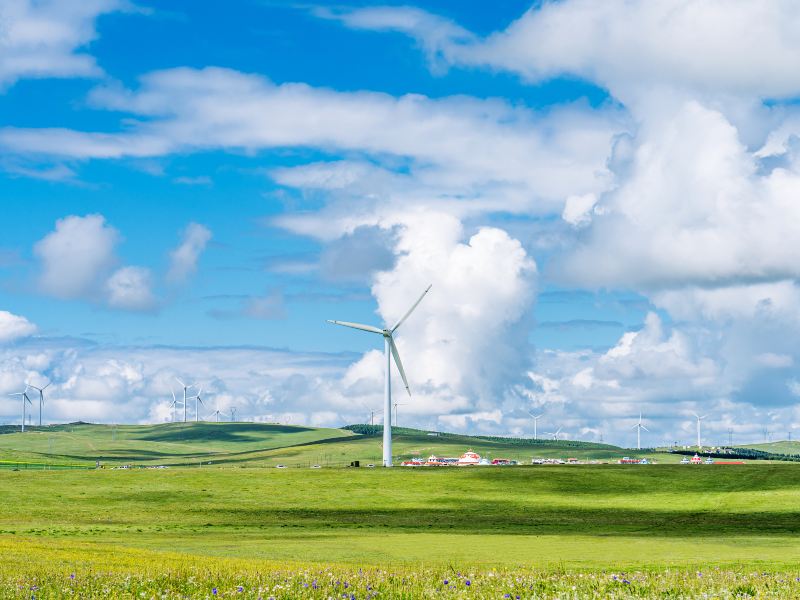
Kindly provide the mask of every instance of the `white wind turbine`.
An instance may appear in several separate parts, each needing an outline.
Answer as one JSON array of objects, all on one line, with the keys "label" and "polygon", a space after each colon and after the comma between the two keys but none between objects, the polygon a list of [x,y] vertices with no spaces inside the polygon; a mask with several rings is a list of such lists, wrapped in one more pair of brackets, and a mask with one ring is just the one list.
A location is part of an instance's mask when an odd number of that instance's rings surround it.
[{"label": "white wind turbine", "polygon": [[398,425],[398,406],[405,406],[409,405],[406,403],[399,403],[395,401],[393,404],[394,406],[394,426],[397,427]]},{"label": "white wind turbine", "polygon": [[186,384],[178,378],[176,376],[176,381],[182,386],[183,390],[183,421],[187,423],[187,390],[196,384]]},{"label": "white wind turbine", "polygon": [[170,406],[172,418],[172,422],[176,422],[176,407],[179,401],[178,400],[175,394],[174,390],[171,389],[172,397],[173,395],[173,400]]},{"label": "white wind turbine", "polygon": [[546,432],[545,431],[546,435],[551,435],[554,441],[558,441],[558,437],[562,430],[561,426],[554,432]]},{"label": "white wind turbine", "polygon": [[220,415],[226,416],[224,415],[226,414],[222,413],[218,408],[207,418],[215,417],[216,423],[217,421],[218,424]]},{"label": "white wind turbine", "polygon": [[22,419],[21,432],[25,432],[26,410],[26,404],[32,404],[32,403],[27,394],[28,388],[27,384],[25,390],[21,392],[10,394],[11,397],[16,396],[21,396],[22,400]]},{"label": "white wind turbine", "polygon": [[642,415],[640,411],[639,420],[636,424],[632,428],[637,428],[637,450],[641,450],[640,438],[640,434],[642,429],[648,432],[650,431],[642,423]]},{"label": "white wind turbine", "polygon": [[544,414],[537,415],[533,415],[530,411],[525,411],[533,418],[534,422],[534,439],[538,439],[538,430],[537,432],[538,421],[543,415]]},{"label": "white wind turbine", "polygon": [[368,407],[365,405],[363,405],[365,409],[369,411],[370,415],[370,425],[374,425],[374,418],[375,414],[379,414],[379,413],[383,412],[383,409],[372,409]]},{"label": "white wind turbine", "polygon": [[195,422],[199,422],[199,405],[204,405],[201,396],[203,387],[200,387],[197,394],[193,398],[195,401]]},{"label": "white wind turbine", "polygon": [[383,452],[383,467],[392,467],[392,445],[391,422],[392,407],[391,396],[391,361],[393,357],[409,396],[411,395],[408,382],[392,335],[412,313],[433,286],[429,285],[418,299],[396,324],[390,329],[380,329],[373,326],[333,320],[327,322],[382,335],[384,339],[385,369],[384,403]]},{"label": "white wind turbine", "polygon": [[47,384],[42,388],[40,388],[31,384],[25,384],[29,387],[39,392],[39,426],[42,427],[42,409],[44,402],[44,390],[50,386],[52,382]]},{"label": "white wind turbine", "polygon": [[705,419],[708,415],[699,416],[696,412],[692,414],[696,417],[697,443],[698,450],[702,448],[701,443],[701,420]]}]

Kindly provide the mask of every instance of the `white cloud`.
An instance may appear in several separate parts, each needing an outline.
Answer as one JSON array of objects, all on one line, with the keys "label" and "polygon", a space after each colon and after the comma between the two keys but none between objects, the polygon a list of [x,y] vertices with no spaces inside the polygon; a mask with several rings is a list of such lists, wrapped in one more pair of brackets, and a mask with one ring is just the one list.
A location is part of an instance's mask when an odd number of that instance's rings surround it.
[{"label": "white cloud", "polygon": [[152,278],[150,270],[143,267],[125,266],[115,269],[118,262],[115,251],[120,238],[119,232],[107,223],[101,214],[82,216],[73,215],[57,220],[55,230],[34,244],[34,253],[40,261],[39,288],[44,293],[62,299],[80,299],[117,309],[141,311],[153,309],[157,303],[152,291]]},{"label": "white cloud", "polygon": [[68,299],[95,296],[99,291],[101,283],[108,275],[116,261],[114,250],[119,238],[117,230],[107,224],[103,216],[97,214],[84,216],[69,216],[58,220],[54,231],[48,234],[34,245],[34,252],[41,262],[41,272],[39,278],[39,287],[44,292],[60,298]]},{"label": "white cloud", "polygon": [[452,64],[489,67],[518,73],[533,83],[566,74],[597,82],[625,101],[640,90],[663,86],[717,94],[784,97],[800,93],[800,78],[796,66],[800,60],[800,23],[793,0],[702,0],[691,2],[679,0],[565,0],[560,2],[546,2],[532,8],[506,28],[483,39],[476,38],[449,21],[411,9],[376,7],[347,11],[338,19],[352,28],[403,31],[421,40],[425,48],[434,48],[438,57]]},{"label": "white cloud", "polygon": [[95,77],[103,73],[92,56],[79,50],[96,38],[95,21],[99,15],[128,7],[127,3],[120,0],[83,0],[76,2],[21,0],[5,0],[0,7],[0,90],[22,78],[67,77]]},{"label": "white cloud", "polygon": [[761,172],[756,157],[740,142],[737,129],[719,112],[692,100],[665,114],[654,114],[637,134],[630,164],[620,168],[619,182],[614,190],[603,195],[596,205],[588,235],[564,261],[564,275],[584,285],[633,287],[642,290],[689,285],[716,286],[755,281],[771,281],[800,276],[800,266],[792,249],[800,244],[800,229],[795,225],[800,217],[800,205],[795,201],[800,191],[800,173],[795,165]]},{"label": "white cloud", "polygon": [[184,231],[181,243],[170,254],[170,266],[167,275],[167,280],[173,283],[181,283],[185,281],[196,271],[199,258],[212,236],[211,230],[206,226],[196,223],[190,223]]},{"label": "white cloud", "polygon": [[360,153],[373,157],[381,169],[367,168],[351,160],[315,170],[304,164],[302,174],[288,169],[276,170],[276,176],[288,184],[317,178],[316,186],[346,185],[367,175],[379,175],[386,184],[405,172],[406,187],[417,191],[416,203],[437,199],[442,203],[477,205],[477,211],[536,212],[561,212],[564,196],[602,191],[609,181],[606,164],[613,137],[624,126],[616,109],[610,107],[594,110],[579,104],[538,112],[495,99],[483,100],[465,97],[433,99],[413,94],[397,97],[371,92],[339,92],[297,84],[275,85],[261,77],[219,68],[180,68],[145,74],[138,89],[130,90],[115,86],[98,87],[90,97],[96,107],[135,114],[138,118],[121,133],[78,132],[73,130],[7,128],[0,130],[0,144],[12,155],[81,158],[149,157],[217,148],[244,151],[291,146]]},{"label": "white cloud", "polygon": [[115,271],[108,279],[105,284],[108,305],[113,308],[140,311],[149,310],[155,307],[156,301],[151,289],[152,285],[152,276],[148,268],[132,266],[126,266]]},{"label": "white cloud", "polygon": [[[536,279],[536,267],[519,242],[500,229],[483,228],[466,238],[460,221],[448,215],[421,212],[397,217],[397,260],[392,269],[376,274],[373,290],[383,322],[390,326],[400,318],[423,290],[432,283],[433,289],[397,333],[397,344],[414,393],[407,401],[406,413],[431,417],[456,413],[479,413],[493,410],[505,396],[510,394],[530,362],[527,318],[533,302]],[[382,358],[380,352],[369,352],[349,369],[345,378],[349,391],[355,395],[369,394],[372,401],[380,403],[383,373]]]},{"label": "white cloud", "polygon": [[8,343],[31,335],[36,332],[36,326],[25,318],[7,311],[0,310],[0,343]]},{"label": "white cloud", "polygon": [[475,36],[451,21],[437,16],[415,7],[405,6],[397,7],[377,6],[358,9],[315,7],[311,13],[320,18],[339,21],[350,28],[378,31],[400,32],[413,37],[423,49],[430,64],[435,68],[446,65],[452,59],[449,55],[452,47],[457,44],[467,44],[475,41]]}]

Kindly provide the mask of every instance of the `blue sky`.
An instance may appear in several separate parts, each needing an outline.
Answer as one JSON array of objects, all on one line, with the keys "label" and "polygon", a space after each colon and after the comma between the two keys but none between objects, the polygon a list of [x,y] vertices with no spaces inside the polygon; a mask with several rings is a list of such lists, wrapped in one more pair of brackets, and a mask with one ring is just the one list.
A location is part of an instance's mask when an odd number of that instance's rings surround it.
[{"label": "blue sky", "polygon": [[[209,3],[96,0],[77,6],[14,0],[0,17],[9,32],[0,62],[0,195],[4,216],[0,244],[0,392],[12,392],[25,380],[53,381],[53,418],[110,419],[112,401],[125,402],[127,420],[164,421],[171,380],[196,371],[219,406],[240,405],[249,418],[332,425],[355,421],[382,393],[376,340],[325,324],[329,317],[373,323],[394,319],[428,282],[435,288],[400,342],[416,391],[407,416],[417,426],[520,435],[529,428],[526,410],[545,412],[575,437],[631,443],[627,425],[642,409],[656,422],[658,442],[690,435],[694,409],[717,414],[708,430],[753,437],[767,425],[795,422],[796,352],[783,333],[798,327],[796,269],[790,249],[800,230],[794,205],[797,78],[790,58],[800,51],[779,18],[787,2],[746,2],[728,13],[703,0],[699,16],[678,2],[470,2],[308,4],[243,1],[221,8]],[[16,408],[0,402],[0,418],[12,423]],[[768,44],[756,31],[773,31]]]}]

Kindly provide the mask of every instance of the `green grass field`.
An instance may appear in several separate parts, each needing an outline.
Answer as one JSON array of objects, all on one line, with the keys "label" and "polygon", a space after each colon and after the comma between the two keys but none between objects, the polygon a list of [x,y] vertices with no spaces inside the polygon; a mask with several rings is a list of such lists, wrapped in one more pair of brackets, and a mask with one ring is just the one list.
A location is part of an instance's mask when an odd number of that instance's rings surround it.
[{"label": "green grass field", "polygon": [[[29,428],[24,434],[12,429],[0,436],[0,467],[33,464],[94,466],[96,460],[111,466],[119,464],[185,466],[274,466],[281,464],[300,467],[315,464],[326,466],[347,466],[353,460],[377,464],[381,462],[381,436],[356,435],[349,430],[248,423],[174,423],[150,426],[119,426],[80,424]],[[434,437],[416,430],[402,430],[392,438],[396,461],[433,454],[458,457],[469,448],[489,458],[507,458],[529,464],[533,457],[615,461],[624,456],[647,456],[662,462],[678,462],[682,457],[665,453],[638,452],[608,445],[561,441],[540,440],[536,445],[519,445],[512,440],[492,441],[461,435]]]},{"label": "green grass field", "polygon": [[[796,597],[800,594],[800,544],[800,465],[784,463],[720,467],[587,465],[444,469],[369,469],[300,467],[324,446],[336,447],[352,458],[378,441],[336,430],[209,425],[118,428],[112,440],[103,426],[64,426],[64,431],[0,435],[3,453],[13,451],[29,458],[49,454],[47,436],[58,436],[65,454],[52,453],[52,460],[88,461],[96,452],[128,448],[114,460],[192,464],[213,454],[211,468],[39,470],[0,470],[0,597],[38,597],[212,597],[212,588],[224,595],[268,598],[369,596],[410,597],[466,594],[488,598],[515,597],[693,597],[705,594],[727,597]],[[404,452],[451,453],[466,440],[411,435],[397,444]],[[564,453],[623,452],[600,448],[561,448],[550,445],[535,450]],[[531,453],[530,449],[485,442],[490,451]],[[297,461],[294,469],[263,468],[278,458]],[[302,587],[318,581],[318,589]]]}]

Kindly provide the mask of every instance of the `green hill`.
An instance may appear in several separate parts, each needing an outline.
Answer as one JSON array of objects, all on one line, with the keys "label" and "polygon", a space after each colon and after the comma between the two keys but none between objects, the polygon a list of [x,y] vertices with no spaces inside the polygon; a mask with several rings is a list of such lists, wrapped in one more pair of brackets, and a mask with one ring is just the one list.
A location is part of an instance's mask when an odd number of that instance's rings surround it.
[{"label": "green hill", "polygon": [[[56,466],[94,466],[96,460],[108,465],[220,466],[274,466],[281,463],[290,466],[346,466],[356,459],[365,464],[380,464],[382,451],[382,428],[361,425],[340,429],[327,429],[259,423],[212,423],[202,422],[149,425],[105,425],[78,423],[27,428],[25,434],[8,427],[0,437],[0,466],[28,466],[45,464]],[[432,455],[458,457],[469,448],[488,458],[506,458],[529,464],[532,458],[575,458],[582,460],[613,461],[636,452],[609,445],[583,442],[494,437],[478,437],[399,428],[392,437],[395,461]],[[674,463],[673,457],[663,453],[658,459]]]}]

